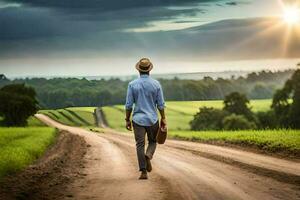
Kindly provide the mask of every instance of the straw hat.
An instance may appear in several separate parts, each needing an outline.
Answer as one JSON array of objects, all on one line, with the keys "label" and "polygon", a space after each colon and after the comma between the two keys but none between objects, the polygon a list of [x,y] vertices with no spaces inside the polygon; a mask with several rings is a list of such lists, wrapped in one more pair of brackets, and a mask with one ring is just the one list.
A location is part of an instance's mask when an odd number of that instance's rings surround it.
[{"label": "straw hat", "polygon": [[136,69],[141,72],[149,72],[153,69],[153,65],[149,59],[147,58],[142,58],[136,65]]}]

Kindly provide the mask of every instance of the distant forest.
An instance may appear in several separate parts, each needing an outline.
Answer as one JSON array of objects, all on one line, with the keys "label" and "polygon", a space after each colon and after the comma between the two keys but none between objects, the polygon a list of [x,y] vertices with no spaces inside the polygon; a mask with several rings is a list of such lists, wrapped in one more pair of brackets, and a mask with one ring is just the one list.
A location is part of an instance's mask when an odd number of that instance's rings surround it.
[{"label": "distant forest", "polygon": [[[0,88],[7,84],[20,83],[33,87],[36,91],[38,100],[41,108],[47,108],[51,109],[78,106],[102,106],[120,104],[124,104],[127,87],[129,81],[123,81],[119,79],[102,80],[88,80],[84,78],[80,79],[76,78],[55,78],[51,79],[39,78],[16,79],[12,80],[7,79],[4,75],[0,75]],[[216,100],[223,99],[228,94],[235,91],[246,94],[249,99],[261,99],[272,98],[275,91],[283,86],[285,81],[292,75],[295,70],[288,70],[277,72],[265,71],[249,73],[246,77],[234,77],[227,79],[221,78],[213,79],[210,77],[205,77],[200,80],[182,80],[177,78],[171,79],[159,79],[164,91],[165,99],[169,101],[206,100]]]}]

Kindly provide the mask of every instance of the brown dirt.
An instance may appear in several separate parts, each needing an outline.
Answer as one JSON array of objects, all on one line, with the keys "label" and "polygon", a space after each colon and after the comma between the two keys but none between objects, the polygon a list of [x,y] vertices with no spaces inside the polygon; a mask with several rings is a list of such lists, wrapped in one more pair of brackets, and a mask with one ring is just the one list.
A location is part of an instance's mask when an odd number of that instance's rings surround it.
[{"label": "brown dirt", "polygon": [[[217,199],[226,199],[230,200],[243,199],[249,200],[262,199],[285,199],[289,200],[300,199],[300,188],[297,181],[289,180],[294,178],[298,179],[300,175],[300,163],[295,161],[287,160],[231,148],[185,141],[168,140],[165,145],[159,145],[152,163],[154,169],[149,175],[148,181],[141,181],[137,180],[139,174],[137,170],[137,164],[134,138],[131,136],[118,134],[106,128],[103,134],[99,134],[80,128],[63,125],[50,119],[49,117],[40,114],[36,116],[49,125],[69,132],[73,134],[82,136],[89,146],[83,159],[85,168],[82,169],[82,176],[76,177],[67,187],[63,185],[55,190],[48,190],[49,193],[55,192],[60,194],[57,198],[74,199],[83,199],[128,200],[132,199],[136,200],[145,199],[149,200],[172,199],[202,199],[206,200]],[[62,174],[51,176],[53,179],[48,179],[50,183],[56,178]],[[273,172],[262,174],[262,169],[266,172]],[[279,174],[279,178],[272,175]],[[77,149],[69,150],[74,151],[77,153]],[[241,163],[246,167],[242,167]]]},{"label": "brown dirt", "polygon": [[54,145],[48,150],[43,157],[39,159],[36,163],[28,167],[20,173],[5,177],[0,186],[0,200],[11,200],[15,199],[24,200],[38,200],[42,199],[47,200],[58,199],[62,199],[68,196],[72,196],[72,194],[68,192],[68,185],[74,181],[74,180],[83,176],[82,171],[82,167],[84,166],[83,159],[87,149],[87,145],[82,137],[62,131],[59,134]]}]

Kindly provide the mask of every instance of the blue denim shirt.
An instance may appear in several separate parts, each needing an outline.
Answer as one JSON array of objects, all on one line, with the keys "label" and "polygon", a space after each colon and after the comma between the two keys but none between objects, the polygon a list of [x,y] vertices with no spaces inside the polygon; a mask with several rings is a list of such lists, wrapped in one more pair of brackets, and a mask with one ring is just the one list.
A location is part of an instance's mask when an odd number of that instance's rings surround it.
[{"label": "blue denim shirt", "polygon": [[152,79],[149,75],[141,75],[139,78],[129,83],[127,93],[126,104],[125,106],[126,110],[131,110],[134,104],[133,117],[133,121],[137,124],[143,126],[152,126],[158,121],[157,108],[161,110],[165,108],[165,104],[163,96],[163,92],[160,83],[156,80]]}]

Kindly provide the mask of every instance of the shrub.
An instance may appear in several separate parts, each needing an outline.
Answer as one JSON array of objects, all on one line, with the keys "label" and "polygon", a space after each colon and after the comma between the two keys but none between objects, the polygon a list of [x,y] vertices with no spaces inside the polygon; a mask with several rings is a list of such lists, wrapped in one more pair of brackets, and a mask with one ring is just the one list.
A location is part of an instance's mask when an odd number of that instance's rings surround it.
[{"label": "shrub", "polygon": [[273,110],[269,110],[271,111],[264,112],[260,112],[256,113],[256,116],[258,120],[258,124],[259,128],[264,129],[274,129],[278,127],[278,123],[276,117],[276,116]]},{"label": "shrub", "polygon": [[222,122],[223,118],[227,115],[227,112],[219,109],[205,107],[201,107],[199,111],[194,117],[194,118],[190,123],[191,129],[194,130],[218,130],[222,129]]},{"label": "shrub", "polygon": [[254,122],[251,122],[247,120],[245,116],[241,115],[231,114],[231,115],[224,118],[223,121],[223,129],[226,130],[243,130],[252,129],[256,129],[256,126]]}]

